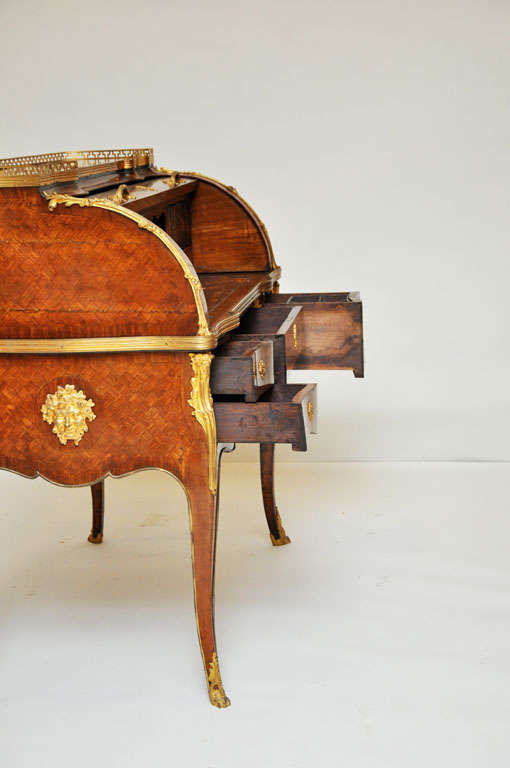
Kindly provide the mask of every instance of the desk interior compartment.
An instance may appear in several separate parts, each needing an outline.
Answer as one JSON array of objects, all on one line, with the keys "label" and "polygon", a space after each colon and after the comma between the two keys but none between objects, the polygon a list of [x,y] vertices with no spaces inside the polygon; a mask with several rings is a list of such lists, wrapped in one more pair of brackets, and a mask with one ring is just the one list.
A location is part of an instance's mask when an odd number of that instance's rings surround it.
[{"label": "desk interior compartment", "polygon": [[300,305],[287,305],[283,303],[267,303],[260,307],[250,309],[243,315],[240,326],[236,330],[237,337],[241,338],[243,334],[257,334],[262,337],[273,336],[281,336],[285,337],[286,359],[287,368],[294,368],[298,352],[297,340],[298,324],[298,318],[302,310]]},{"label": "desk interior compartment", "polygon": [[318,369],[333,370],[342,369],[353,370],[355,377],[364,377],[363,344],[362,305],[358,292],[342,293],[316,293],[272,294],[267,297],[267,303],[263,309],[271,307],[283,307],[287,310],[300,305],[301,311],[296,317],[293,336],[288,343],[293,345],[292,355],[288,355],[287,364],[289,369]]}]

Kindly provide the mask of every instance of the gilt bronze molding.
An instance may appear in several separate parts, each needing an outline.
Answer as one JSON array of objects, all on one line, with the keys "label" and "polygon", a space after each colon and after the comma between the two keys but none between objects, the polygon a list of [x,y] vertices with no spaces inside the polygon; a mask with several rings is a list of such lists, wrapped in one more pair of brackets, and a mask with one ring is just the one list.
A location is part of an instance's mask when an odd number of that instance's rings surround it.
[{"label": "gilt bronze molding", "polygon": [[291,540],[287,535],[283,526],[279,512],[276,506],[275,511],[276,525],[279,535],[277,539],[270,531],[270,538],[273,546],[282,546],[288,544]]},{"label": "gilt bronze molding", "polygon": [[209,667],[207,676],[208,682],[208,688],[210,700],[213,705],[219,708],[225,708],[229,706],[231,702],[225,693],[223,686],[218,663],[217,653],[214,651]]},{"label": "gilt bronze molding", "polygon": [[166,351],[203,351],[212,349],[217,346],[217,337],[214,333],[207,336],[146,336],[106,337],[44,339],[0,339],[0,354],[57,354],[109,352]]},{"label": "gilt bronze molding", "polygon": [[214,356],[210,353],[200,354],[189,354],[194,375],[191,380],[192,390],[188,402],[193,410],[193,415],[202,427],[208,440],[209,460],[209,486],[211,493],[216,494],[217,490],[217,448],[216,425],[212,397],[209,384],[210,378],[210,365]]}]

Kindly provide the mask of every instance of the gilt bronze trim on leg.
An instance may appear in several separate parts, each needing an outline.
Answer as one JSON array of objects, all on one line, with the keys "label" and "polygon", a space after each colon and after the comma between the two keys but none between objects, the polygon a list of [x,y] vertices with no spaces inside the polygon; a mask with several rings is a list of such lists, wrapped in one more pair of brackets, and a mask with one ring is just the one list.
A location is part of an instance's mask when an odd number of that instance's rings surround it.
[{"label": "gilt bronze trim on leg", "polygon": [[194,374],[191,380],[192,388],[191,395],[188,401],[193,410],[193,415],[201,425],[207,437],[209,456],[209,486],[211,493],[216,494],[217,490],[217,452],[216,427],[212,397],[210,389],[210,367],[213,357],[212,353],[196,354],[191,353],[189,356]]},{"label": "gilt bronze trim on leg", "polygon": [[[214,614],[214,583],[218,509],[218,493],[213,494],[204,483],[208,470],[204,456],[196,462],[193,473],[187,477],[185,485],[188,494],[193,572],[193,580],[197,629],[207,682],[210,701],[213,706],[226,709],[231,703],[224,690],[220,673],[216,645]],[[220,444],[217,450],[217,466],[216,471],[219,475],[219,466],[223,450],[229,450],[228,446]],[[200,473],[204,476],[201,480]]]}]

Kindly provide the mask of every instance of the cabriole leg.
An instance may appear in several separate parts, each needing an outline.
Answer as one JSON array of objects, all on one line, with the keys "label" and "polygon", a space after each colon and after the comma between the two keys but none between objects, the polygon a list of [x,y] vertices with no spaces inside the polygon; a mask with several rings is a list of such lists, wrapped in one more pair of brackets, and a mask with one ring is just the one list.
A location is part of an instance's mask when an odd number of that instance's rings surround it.
[{"label": "cabriole leg", "polygon": [[274,443],[260,443],[260,464],[261,480],[263,500],[266,518],[270,533],[271,542],[275,546],[281,546],[290,543],[290,539],[286,534],[275,502],[274,485]]},{"label": "cabriole leg", "polygon": [[[212,494],[206,484],[197,480],[187,482],[189,501],[195,608],[198,634],[211,704],[219,708],[229,707],[230,701],[224,691],[220,673],[216,645],[214,622],[214,580],[218,500],[218,494]],[[222,451],[224,446],[218,445],[218,470]]]},{"label": "cabriole leg", "polygon": [[103,539],[104,513],[104,481],[101,481],[91,486],[92,502],[93,511],[92,518],[92,528],[88,540],[89,542],[97,544],[101,543]]}]

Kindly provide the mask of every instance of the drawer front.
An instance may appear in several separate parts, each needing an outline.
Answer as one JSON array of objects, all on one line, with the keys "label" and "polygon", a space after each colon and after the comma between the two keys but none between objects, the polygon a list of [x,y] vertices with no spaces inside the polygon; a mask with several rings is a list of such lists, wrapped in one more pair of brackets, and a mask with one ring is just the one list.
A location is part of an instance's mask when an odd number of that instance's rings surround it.
[{"label": "drawer front", "polygon": [[256,401],[274,382],[273,355],[273,345],[271,340],[238,340],[225,343],[216,350],[216,355],[211,366],[211,374],[210,387],[213,395],[242,395],[246,401]]},{"label": "drawer front", "polygon": [[240,327],[236,330],[236,334],[258,334],[265,337],[270,336],[283,336],[285,340],[286,356],[286,363],[288,368],[295,367],[299,351],[297,342],[298,336],[299,318],[302,308],[298,305],[288,305],[282,301],[278,303],[267,303],[259,308],[252,308],[243,316]]},{"label": "drawer front", "polygon": [[236,337],[234,333],[232,337],[260,342],[263,341],[270,341],[272,346],[273,358],[273,371],[275,384],[287,384],[287,378],[286,347],[285,336],[281,335],[253,334],[246,333]]},{"label": "drawer front", "polygon": [[214,402],[217,436],[218,442],[237,443],[259,443],[264,442],[292,444],[293,450],[306,451],[308,434],[316,432],[317,413],[315,384],[302,385],[298,384],[276,384],[257,401],[253,403],[228,401]]},{"label": "drawer front", "polygon": [[287,339],[288,368],[301,369],[344,369],[353,370],[355,377],[362,377],[364,373],[363,346],[362,306],[358,293],[326,293],[322,294],[275,294],[268,297],[269,306],[283,306],[288,307],[301,306],[301,310],[296,320],[292,338]]}]

